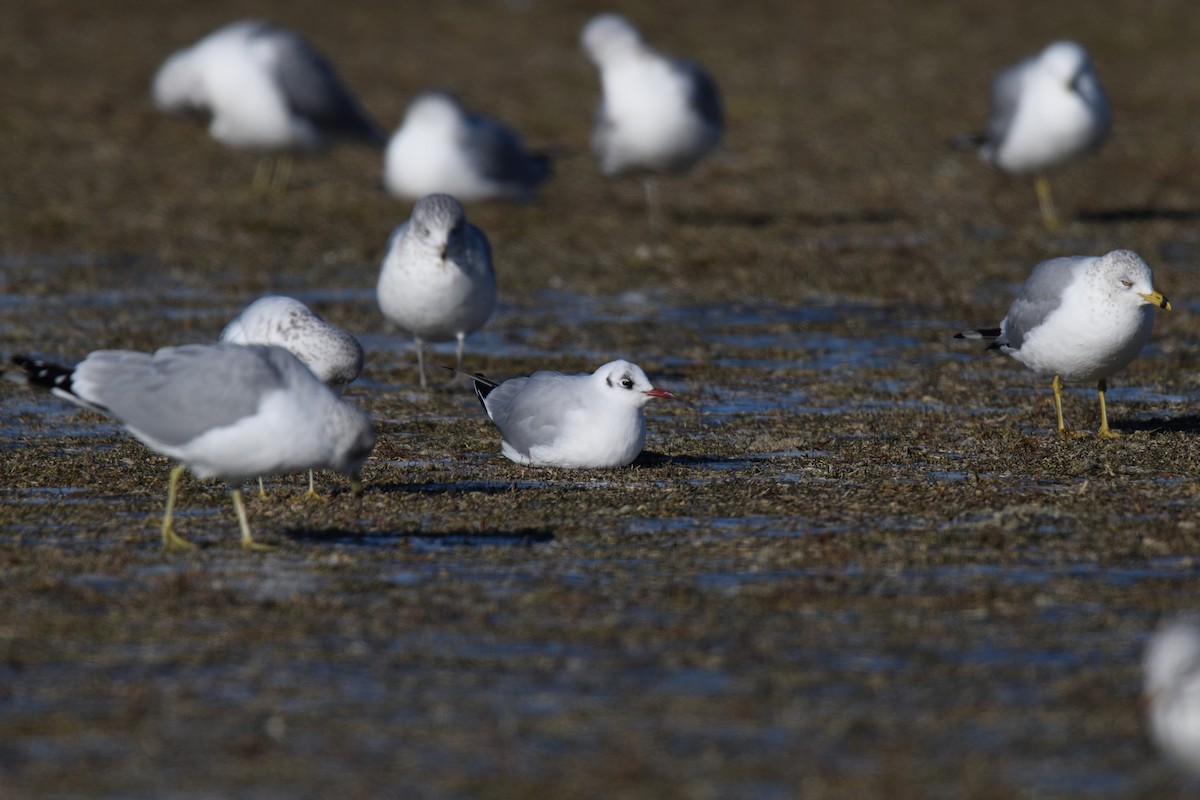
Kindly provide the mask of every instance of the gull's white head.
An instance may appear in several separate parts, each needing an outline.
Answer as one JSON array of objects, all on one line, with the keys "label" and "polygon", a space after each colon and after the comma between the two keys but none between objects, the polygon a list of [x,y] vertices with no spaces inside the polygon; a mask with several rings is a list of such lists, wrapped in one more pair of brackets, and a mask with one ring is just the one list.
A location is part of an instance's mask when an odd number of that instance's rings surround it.
[{"label": "gull's white head", "polygon": [[582,32],[581,39],[582,47],[591,61],[599,67],[613,59],[635,52],[645,46],[640,33],[623,17],[614,13],[606,13],[595,17],[586,24]]},{"label": "gull's white head", "polygon": [[422,198],[415,204],[409,223],[409,234],[432,246],[440,248],[442,258],[446,258],[447,252],[456,253],[467,245],[467,222],[464,208],[458,200],[448,194],[433,194]]},{"label": "gull's white head", "polygon": [[361,492],[361,469],[372,451],[376,441],[376,432],[371,418],[362,410],[343,401],[335,409],[335,418],[328,427],[333,438],[334,451],[328,465],[330,469],[350,477],[356,494]]},{"label": "gull's white head", "polygon": [[607,400],[640,408],[653,398],[674,399],[673,393],[663,389],[655,388],[650,382],[642,369],[636,365],[624,360],[616,360],[599,367],[592,375],[592,380],[600,389]]},{"label": "gull's white head", "polygon": [[1091,70],[1090,59],[1084,47],[1075,41],[1063,40],[1049,44],[1042,52],[1039,58],[1039,62],[1043,70],[1059,81],[1065,86],[1070,86],[1083,74]]},{"label": "gull's white head", "polygon": [[155,105],[160,111],[170,114],[183,114],[199,111],[207,103],[202,76],[193,53],[188,50],[184,50],[169,57],[155,74],[152,87],[152,95]]},{"label": "gull's white head", "polygon": [[1129,250],[1115,250],[1093,262],[1089,268],[1090,284],[1106,298],[1113,302],[1126,303],[1136,306],[1148,304],[1167,310],[1172,310],[1169,301],[1153,287],[1153,277],[1151,269],[1137,254]]},{"label": "gull's white head", "polygon": [[440,91],[427,91],[417,96],[410,104],[405,112],[404,123],[430,128],[447,129],[457,125],[462,115],[462,106],[452,94]]}]

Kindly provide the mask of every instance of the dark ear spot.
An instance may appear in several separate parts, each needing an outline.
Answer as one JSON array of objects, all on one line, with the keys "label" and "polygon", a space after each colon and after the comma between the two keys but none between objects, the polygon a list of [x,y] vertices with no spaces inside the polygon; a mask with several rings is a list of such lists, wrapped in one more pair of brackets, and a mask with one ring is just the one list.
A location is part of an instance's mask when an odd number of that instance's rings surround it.
[{"label": "dark ear spot", "polygon": [[612,381],[611,376],[606,376],[606,385],[610,387],[614,386]]}]

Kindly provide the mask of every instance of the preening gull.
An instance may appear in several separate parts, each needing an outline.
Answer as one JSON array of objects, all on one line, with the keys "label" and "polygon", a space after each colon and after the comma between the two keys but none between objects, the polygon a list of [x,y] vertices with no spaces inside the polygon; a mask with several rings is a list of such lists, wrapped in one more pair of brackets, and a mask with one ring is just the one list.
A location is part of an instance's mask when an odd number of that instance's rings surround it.
[{"label": "preening gull", "polygon": [[180,463],[171,471],[161,532],[167,549],[185,549],[193,546],[173,531],[172,518],[178,481],[185,467],[201,479],[219,477],[230,483],[243,548],[261,549],[251,536],[240,491],[241,482],[257,476],[326,467],[350,476],[355,492],[361,492],[360,471],[375,443],[374,425],[366,413],[337,396],[291,353],[277,346],[222,344],[162,348],[154,353],[114,350],[94,351],[73,368],[16,355],[12,361],[23,369],[25,380],[71,402],[110,415],[149,448]]},{"label": "preening gull", "polygon": [[387,142],[384,134],[341,81],[328,61],[296,32],[259,20],[243,20],[227,25],[168,57],[154,77],[152,94],[157,108],[170,114],[197,114],[210,118],[209,133],[224,145],[263,154],[313,153],[324,149],[333,140],[344,139],[381,147]]}]

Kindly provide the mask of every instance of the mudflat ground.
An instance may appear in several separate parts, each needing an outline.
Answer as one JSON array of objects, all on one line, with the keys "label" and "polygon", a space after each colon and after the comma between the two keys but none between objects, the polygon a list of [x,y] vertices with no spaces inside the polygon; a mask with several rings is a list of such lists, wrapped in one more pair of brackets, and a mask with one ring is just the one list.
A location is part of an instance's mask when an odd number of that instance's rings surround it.
[{"label": "mudflat ground", "polygon": [[[273,553],[243,553],[224,487],[184,479],[178,530],[202,547],[185,556],[162,552],[157,531],[169,465],[102,417],[0,382],[0,794],[6,797],[629,797],[1159,797],[1182,784],[1149,743],[1139,702],[1141,650],[1159,620],[1200,607],[1196,479],[1200,453],[1198,384],[1200,17],[1190,2],[1066,3],[692,3],[619,4],[655,44],[706,63],[724,90],[730,130],[723,151],[690,174],[661,183],[669,225],[650,230],[638,181],[605,181],[586,150],[597,79],[576,45],[579,27],[600,8],[578,3],[263,3],[254,13],[305,31],[385,127],[394,127],[413,93],[434,85],[520,127],[530,143],[557,155],[556,174],[536,204],[468,207],[495,247],[502,302],[493,323],[470,340],[468,367],[501,377],[547,368],[578,372],[626,356],[687,401],[650,406],[648,449],[631,469],[599,472],[534,471],[509,463],[466,386],[450,380],[421,392],[407,340],[382,322],[372,294],[387,235],[410,209],[380,189],[380,153],[348,147],[296,165],[286,194],[253,192],[254,156],[225,150],[195,125],[155,113],[147,89],[164,56],[246,11],[235,2],[73,3],[7,3],[0,25],[0,356],[27,351],[71,361],[98,347],[140,348],[212,340],[238,310],[263,292],[291,293],[363,339],[368,368],[347,394],[374,414],[381,432],[361,500],[333,475],[318,476],[326,501],[304,501],[302,475],[270,480],[268,500],[249,499],[250,524]],[[1114,380],[1109,414],[1122,439],[1057,438],[1048,381],[951,334],[998,321],[1032,264],[1054,255],[1103,253],[1119,246],[1140,252],[1171,302],[1142,358]],[[1114,107],[1114,133],[1103,149],[1054,179],[1064,229],[1042,229],[1030,186],[946,145],[953,135],[984,126],[988,77],[998,69],[1064,35],[1087,44]],[[1091,387],[1071,387],[1065,411],[1074,428],[1095,429],[1099,413]]]}]

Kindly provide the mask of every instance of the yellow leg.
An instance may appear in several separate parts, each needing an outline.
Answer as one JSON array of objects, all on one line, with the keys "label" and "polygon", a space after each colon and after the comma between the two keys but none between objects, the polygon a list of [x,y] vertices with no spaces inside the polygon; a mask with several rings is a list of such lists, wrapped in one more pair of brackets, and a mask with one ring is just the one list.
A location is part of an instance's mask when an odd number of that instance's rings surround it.
[{"label": "yellow leg", "polygon": [[1061,387],[1062,385],[1060,376],[1056,374],[1053,379],[1052,386],[1054,395],[1057,419],[1057,429],[1060,436],[1064,436],[1068,434],[1065,424],[1062,410]]},{"label": "yellow leg", "polygon": [[350,478],[350,483],[353,497],[361,497],[364,492],[364,487],[360,475],[355,475]]},{"label": "yellow leg", "polygon": [[258,479],[258,484],[259,490],[258,495],[260,500],[264,500],[268,499],[268,495],[265,491],[264,479],[260,476]]},{"label": "yellow leg", "polygon": [[1044,225],[1048,231],[1056,231],[1060,228],[1060,224],[1053,201],[1049,179],[1044,175],[1038,175],[1035,179],[1035,188]]},{"label": "yellow leg", "polygon": [[1106,412],[1105,394],[1107,390],[1107,384],[1105,379],[1101,379],[1098,383],[1098,391],[1100,406],[1101,424],[1097,434],[1100,438],[1117,438],[1121,435],[1109,429]]},{"label": "yellow leg", "polygon": [[653,176],[644,178],[643,184],[647,205],[649,226],[652,230],[657,231],[663,227],[663,215],[657,181]]},{"label": "yellow leg", "polygon": [[254,541],[251,535],[243,502],[240,488],[234,488],[231,493],[234,506],[241,532],[241,544],[243,548],[251,550],[269,550],[274,549],[272,546],[258,543]]},{"label": "yellow leg", "polygon": [[263,156],[258,159],[252,183],[252,191],[259,193],[263,193],[269,188],[271,181],[271,163],[268,157]]},{"label": "yellow leg", "polygon": [[174,531],[172,523],[174,505],[177,493],[178,482],[185,469],[184,465],[177,465],[170,471],[167,500],[161,528],[164,546],[168,550],[172,551],[194,549],[195,545],[180,536]]},{"label": "yellow leg", "polygon": [[271,188],[275,191],[282,193],[286,190],[289,184],[293,165],[293,160],[291,156],[286,153],[277,157],[274,167],[271,183]]},{"label": "yellow leg", "polygon": [[306,499],[311,500],[326,500],[325,496],[316,491],[315,486],[314,472],[311,468],[309,471],[309,486],[308,491],[306,494]]}]

